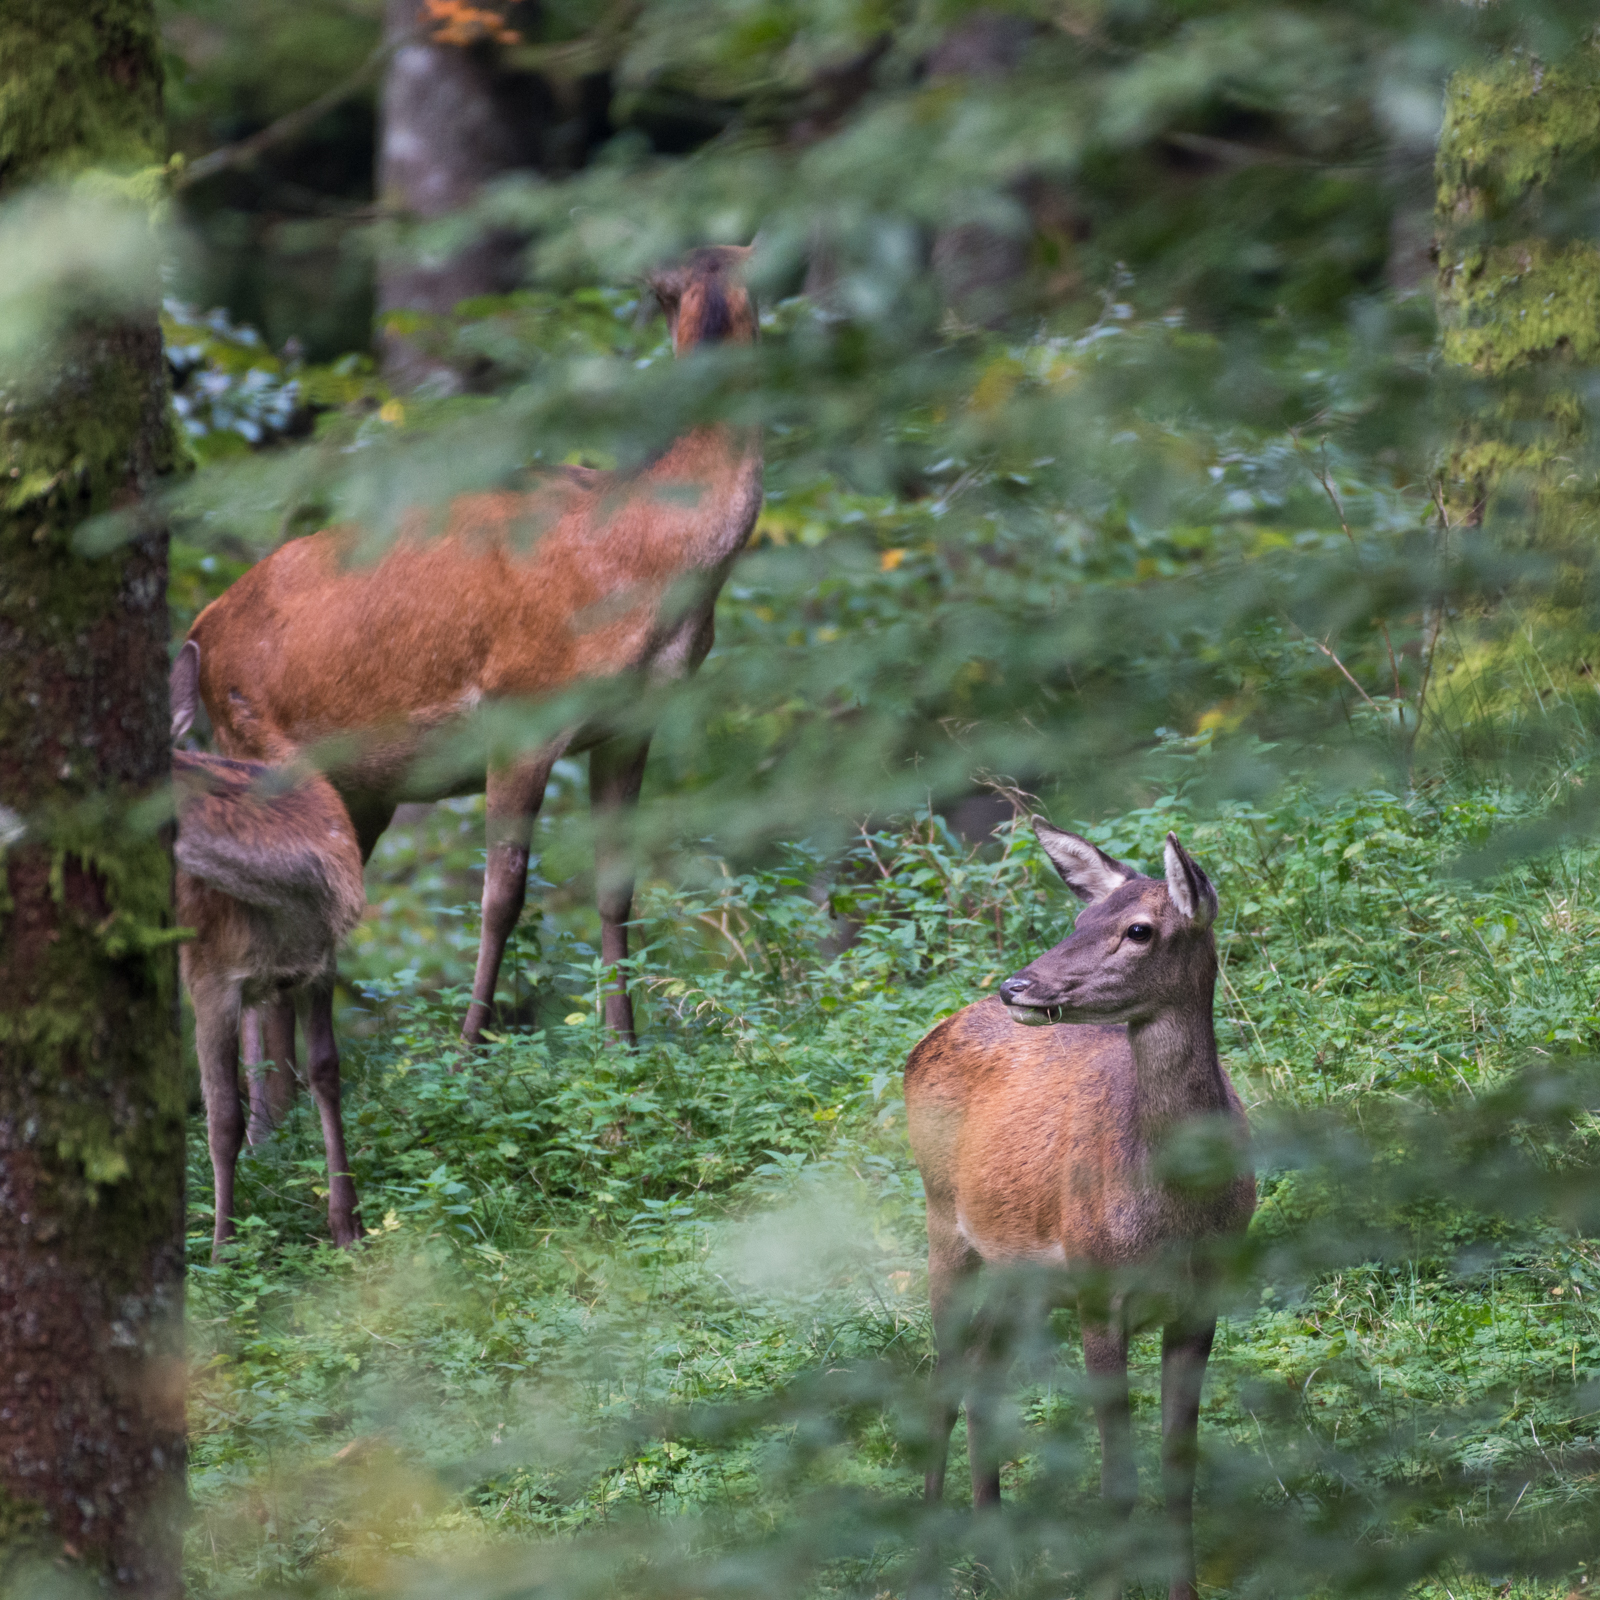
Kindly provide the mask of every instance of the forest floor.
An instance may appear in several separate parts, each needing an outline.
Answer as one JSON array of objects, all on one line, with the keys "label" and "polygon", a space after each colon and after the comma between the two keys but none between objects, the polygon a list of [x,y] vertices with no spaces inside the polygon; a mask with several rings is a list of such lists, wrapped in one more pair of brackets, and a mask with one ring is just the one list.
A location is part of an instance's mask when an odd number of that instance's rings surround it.
[{"label": "forest floor", "polygon": [[[475,928],[446,908],[466,891],[479,823],[469,805],[437,811],[375,860],[369,891],[386,916],[362,930],[346,965],[366,979],[346,1013],[346,1115],[368,1238],[347,1254],[322,1243],[326,1173],[306,1097],[274,1139],[242,1162],[240,1237],[213,1267],[204,1144],[191,1159],[192,1585],[195,1594],[904,1594],[912,1585],[920,1486],[918,1385],[931,1368],[919,1181],[905,1141],[899,1073],[917,1038],[1067,932],[1070,902],[1023,828],[971,849],[926,815],[862,839],[841,864],[792,848],[776,866],[739,875],[710,860],[687,885],[652,885],[640,898],[642,1047],[611,1046],[596,1022],[598,967],[573,918],[528,918],[515,958],[521,1020],[469,1058],[455,1042],[455,975]],[[1172,796],[1090,831],[1105,850],[1150,868],[1171,825],[1214,876],[1221,896],[1218,1039],[1259,1133],[1258,1252],[1223,1321],[1204,1400],[1201,1538],[1204,1589],[1563,1595],[1583,1578],[1566,1541],[1594,1495],[1600,1427],[1600,1253],[1548,1198],[1585,1194],[1589,1119],[1516,1098],[1519,1081],[1551,1082],[1600,1040],[1600,852],[1572,844],[1474,881],[1445,870],[1496,828],[1559,799],[1560,777],[1540,796],[1464,781],[1415,794],[1290,792],[1272,805],[1194,814]],[[958,1427],[948,1568],[963,1587],[987,1566],[993,1593],[1073,1592],[1099,1468],[1070,1312],[1055,1313],[1051,1344],[1018,1364],[1003,1523],[969,1528]],[[1134,1355],[1141,1482],[1153,1506],[1159,1357],[1149,1334]],[[843,954],[816,883],[860,928]],[[1485,1553],[1489,1537],[1530,1553],[1502,1572]]]}]

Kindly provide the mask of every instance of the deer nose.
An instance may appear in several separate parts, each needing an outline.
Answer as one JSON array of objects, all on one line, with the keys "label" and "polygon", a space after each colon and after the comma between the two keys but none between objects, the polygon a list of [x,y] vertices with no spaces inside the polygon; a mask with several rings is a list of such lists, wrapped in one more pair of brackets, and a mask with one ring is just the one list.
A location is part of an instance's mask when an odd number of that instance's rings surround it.
[{"label": "deer nose", "polygon": [[1005,980],[999,987],[998,993],[1005,1004],[1014,1004],[1031,986],[1031,979],[1018,975]]}]

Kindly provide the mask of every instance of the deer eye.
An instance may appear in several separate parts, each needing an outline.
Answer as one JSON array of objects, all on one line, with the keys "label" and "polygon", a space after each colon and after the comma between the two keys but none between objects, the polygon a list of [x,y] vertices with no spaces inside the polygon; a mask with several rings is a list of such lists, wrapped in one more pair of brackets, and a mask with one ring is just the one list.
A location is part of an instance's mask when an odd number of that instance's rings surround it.
[{"label": "deer eye", "polygon": [[1153,939],[1155,931],[1152,925],[1145,923],[1135,923],[1126,930],[1126,937],[1137,944],[1147,944]]}]

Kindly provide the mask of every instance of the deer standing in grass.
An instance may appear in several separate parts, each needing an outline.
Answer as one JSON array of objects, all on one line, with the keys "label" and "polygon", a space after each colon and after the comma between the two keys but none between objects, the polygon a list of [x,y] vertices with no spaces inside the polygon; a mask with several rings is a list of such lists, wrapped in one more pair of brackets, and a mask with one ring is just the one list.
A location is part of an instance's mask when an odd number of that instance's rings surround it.
[{"label": "deer standing in grass", "polygon": [[[175,749],[173,767],[177,812],[175,899],[178,921],[197,935],[180,949],[180,973],[193,1002],[215,1196],[214,1260],[233,1233],[235,1169],[247,1129],[238,1082],[243,1008],[266,1002],[287,1004],[292,1030],[294,990],[308,987],[314,999],[331,995],[338,943],[359,922],[365,903],[360,848],[348,814],[328,781],[310,770],[292,774],[262,764]],[[342,1128],[339,1055],[331,1026],[331,1003],[311,1006],[307,1078],[320,1115],[328,1163],[330,1229],[336,1245],[350,1245],[361,1232]],[[198,702],[199,651],[192,642],[184,644],[171,673],[173,742],[187,734]],[[253,1102],[261,1089],[259,1067],[247,1047]]]},{"label": "deer standing in grass", "polygon": [[[1200,1394],[1217,1321],[1205,1258],[1218,1243],[1243,1232],[1255,1205],[1254,1179],[1242,1168],[1249,1133],[1242,1105],[1218,1058],[1213,1025],[1216,891],[1173,834],[1166,836],[1165,881],[1144,876],[1080,838],[1033,818],[1036,837],[1069,888],[1087,904],[1069,937],[1002,984],[997,993],[944,1020],[917,1045],[906,1064],[905,1094],[910,1140],[926,1189],[930,1288],[941,1386],[926,1497],[941,1499],[949,1437],[960,1401],[950,1378],[964,1373],[974,1504],[998,1503],[1001,1483],[984,1367],[995,1332],[973,1307],[970,1278],[980,1266],[1063,1268],[1057,1299],[1079,1298],[1084,1350],[1102,1446],[1102,1494],[1115,1513],[1127,1514],[1137,1494],[1127,1382],[1129,1328],[1153,1313],[1162,1323],[1162,1477],[1171,1544],[1170,1600],[1195,1600],[1193,1504]],[[1138,1307],[1117,1280],[1131,1268],[1167,1275],[1151,1306]],[[1210,1167],[1170,1159],[1186,1133],[1213,1141]]]},{"label": "deer standing in grass", "polygon": [[[753,527],[762,501],[762,461],[757,430],[717,423],[693,428],[637,472],[563,469],[529,493],[463,494],[452,503],[444,536],[431,539],[419,512],[381,562],[351,566],[348,531],[333,528],[286,544],[243,576],[197,618],[189,637],[200,649],[202,695],[224,752],[280,764],[335,736],[355,735],[355,752],[328,773],[349,809],[365,862],[400,802],[486,791],[489,835],[480,948],[463,1036],[475,1043],[489,1017],[505,947],[523,908],[532,829],[553,765],[564,756],[589,750],[603,962],[613,970],[627,955],[633,884],[619,813],[638,799],[649,739],[617,735],[605,725],[574,726],[521,758],[440,786],[418,770],[417,757],[428,737],[488,702],[543,699],[583,681],[624,678],[656,682],[695,671],[711,647],[716,593]],[[715,246],[651,280],[679,357],[704,344],[755,341],[758,314],[739,276],[750,249]],[[618,976],[605,999],[606,1023],[631,1043],[635,1018],[624,981]],[[327,1028],[328,997],[316,992],[313,1025]]]}]

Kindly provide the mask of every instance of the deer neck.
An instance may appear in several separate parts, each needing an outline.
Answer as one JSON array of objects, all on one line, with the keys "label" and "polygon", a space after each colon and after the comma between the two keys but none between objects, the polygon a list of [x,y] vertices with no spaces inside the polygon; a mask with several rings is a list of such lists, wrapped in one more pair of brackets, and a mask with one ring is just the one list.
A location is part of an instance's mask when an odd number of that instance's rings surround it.
[{"label": "deer neck", "polygon": [[641,473],[639,483],[646,493],[656,492],[665,503],[692,504],[697,547],[691,557],[695,564],[715,566],[733,557],[746,541],[760,506],[762,487],[762,454],[759,428],[719,423],[696,427],[675,441]]},{"label": "deer neck", "polygon": [[1127,1028],[1135,1070],[1137,1119],[1141,1140],[1148,1148],[1177,1123],[1196,1116],[1224,1110],[1229,1101],[1215,1041],[1212,995],[1209,988],[1187,1007],[1170,1009]]}]

